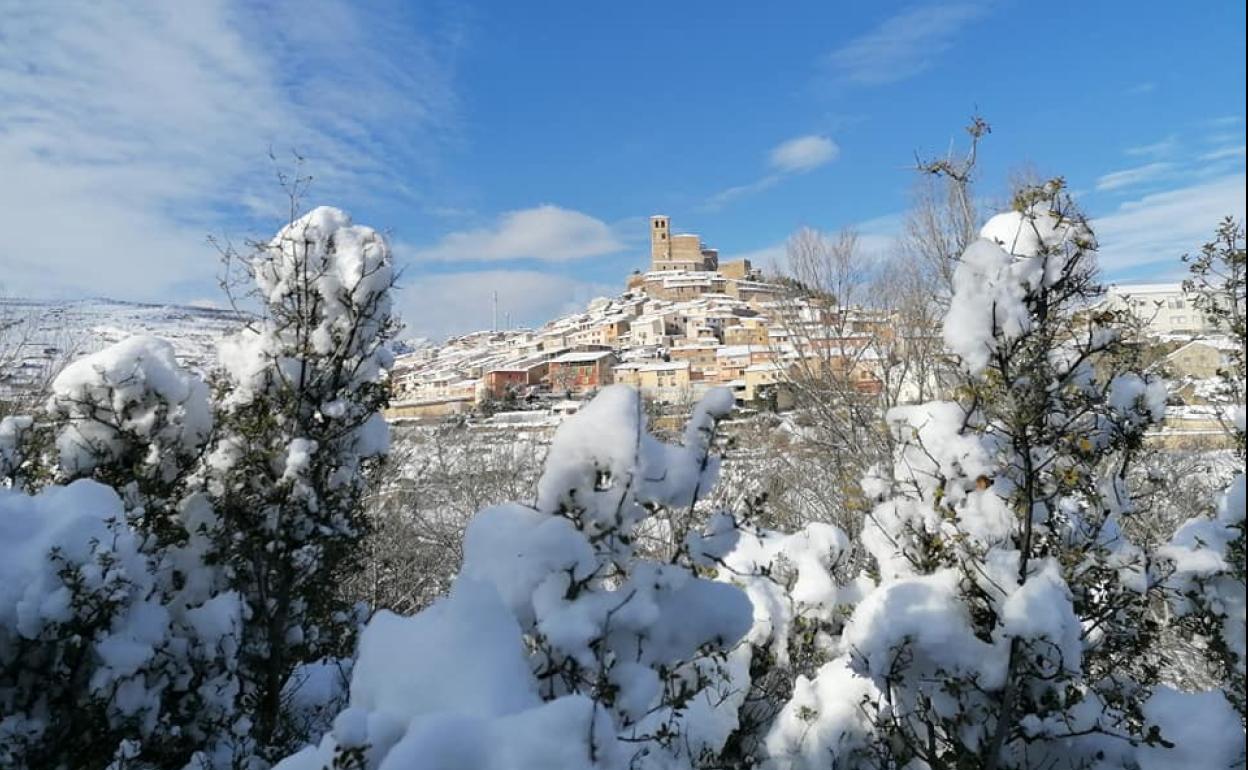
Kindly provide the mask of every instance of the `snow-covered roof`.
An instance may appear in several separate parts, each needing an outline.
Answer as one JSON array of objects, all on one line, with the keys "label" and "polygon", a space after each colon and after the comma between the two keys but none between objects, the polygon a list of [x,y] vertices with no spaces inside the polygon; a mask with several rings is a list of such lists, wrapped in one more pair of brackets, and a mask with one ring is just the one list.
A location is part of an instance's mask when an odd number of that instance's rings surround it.
[{"label": "snow-covered roof", "polygon": [[1108,287],[1108,291],[1114,293],[1132,295],[1167,293],[1183,293],[1183,287],[1180,282],[1173,283],[1150,283],[1128,284],[1115,284]]},{"label": "snow-covered roof", "polygon": [[1213,348],[1220,351],[1233,351],[1237,349],[1237,344],[1232,340],[1227,337],[1219,336],[1218,337],[1196,338],[1187,342],[1167,356],[1168,359],[1195,345],[1201,345]]},{"label": "snow-covered roof", "polygon": [[551,363],[582,363],[598,361],[606,357],[615,355],[613,351],[577,351],[564,354],[552,359]]},{"label": "snow-covered roof", "polygon": [[646,364],[644,363],[636,364],[638,371],[664,371],[685,370],[689,369],[689,363],[686,361],[678,361],[674,362],[658,362]]},{"label": "snow-covered roof", "polygon": [[778,363],[772,362],[761,362],[746,367],[743,371],[748,372],[771,371],[776,371],[782,368]]},{"label": "snow-covered roof", "polygon": [[731,357],[735,356],[748,355],[753,352],[764,352],[770,350],[768,346],[750,345],[732,345],[720,347],[717,351],[717,357]]}]

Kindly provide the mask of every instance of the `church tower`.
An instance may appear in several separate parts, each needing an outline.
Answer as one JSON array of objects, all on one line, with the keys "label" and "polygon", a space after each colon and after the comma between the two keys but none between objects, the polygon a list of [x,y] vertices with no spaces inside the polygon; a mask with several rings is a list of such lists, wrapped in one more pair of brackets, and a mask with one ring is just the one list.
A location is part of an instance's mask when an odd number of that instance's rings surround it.
[{"label": "church tower", "polygon": [[670,261],[671,255],[670,222],[669,217],[661,215],[655,215],[650,218],[651,224],[650,230],[651,236],[651,255],[652,259],[651,270],[657,270],[664,269],[660,263]]}]

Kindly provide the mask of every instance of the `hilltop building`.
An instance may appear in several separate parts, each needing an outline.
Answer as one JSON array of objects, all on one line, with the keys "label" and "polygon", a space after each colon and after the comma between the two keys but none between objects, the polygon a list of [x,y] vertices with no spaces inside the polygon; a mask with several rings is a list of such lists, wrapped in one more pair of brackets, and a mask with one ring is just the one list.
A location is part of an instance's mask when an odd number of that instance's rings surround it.
[{"label": "hilltop building", "polygon": [[[470,411],[485,401],[540,403],[549,408],[556,398],[582,398],[613,382],[629,383],[660,404],[689,404],[710,387],[727,386],[743,401],[767,400],[781,405],[775,395],[796,357],[814,354],[831,361],[836,355],[816,332],[800,334],[799,345],[789,340],[786,333],[808,322],[819,328],[830,311],[805,298],[787,297],[785,287],[767,281],[747,260],[720,263],[718,251],[707,247],[696,234],[672,234],[668,216],[650,218],[651,263],[648,271],[633,273],[623,295],[592,300],[583,311],[552,320],[537,329],[478,332],[452,339],[439,347],[400,357],[391,376],[395,394],[388,415],[393,419],[437,417]],[[854,340],[840,340],[844,346],[871,335],[849,323],[840,324]],[[857,362],[865,388],[880,375]],[[866,359],[856,347],[851,355],[858,362]],[[868,319],[859,310],[854,319]]]},{"label": "hilltop building", "polygon": [[719,268],[718,250],[705,248],[697,234],[672,234],[670,230],[670,219],[662,214],[650,217],[651,263],[650,271],[654,272],[671,271],[715,271]]},{"label": "hilltop building", "polygon": [[1214,334],[1219,331],[1216,323],[1194,305],[1195,294],[1185,290],[1182,283],[1122,284],[1109,286],[1102,303],[1109,310],[1127,310],[1141,322],[1149,333],[1161,337],[1204,335]]},{"label": "hilltop building", "polygon": [[756,280],[760,277],[748,260],[737,260],[725,263],[720,263],[718,250],[706,246],[697,234],[672,234],[670,220],[667,215],[655,215],[650,218],[651,262],[650,273],[675,272],[718,273],[721,278],[740,280]]}]

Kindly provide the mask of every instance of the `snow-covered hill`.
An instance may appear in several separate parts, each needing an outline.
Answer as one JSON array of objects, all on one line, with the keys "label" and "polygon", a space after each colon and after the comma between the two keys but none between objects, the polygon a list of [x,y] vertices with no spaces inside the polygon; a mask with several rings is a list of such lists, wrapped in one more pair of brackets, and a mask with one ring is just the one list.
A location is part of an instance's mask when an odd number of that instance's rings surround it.
[{"label": "snow-covered hill", "polygon": [[207,307],[127,302],[108,299],[49,301],[0,298],[0,391],[27,386],[72,359],[137,334],[155,335],[171,342],[179,359],[190,368],[203,372],[211,368],[216,355],[216,341],[236,329],[245,321],[245,317],[231,310]]}]

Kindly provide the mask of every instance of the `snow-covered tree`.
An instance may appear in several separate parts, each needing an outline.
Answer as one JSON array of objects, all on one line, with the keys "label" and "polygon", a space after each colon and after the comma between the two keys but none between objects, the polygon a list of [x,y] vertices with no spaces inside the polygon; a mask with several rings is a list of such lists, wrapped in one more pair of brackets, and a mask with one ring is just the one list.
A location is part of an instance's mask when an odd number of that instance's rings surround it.
[{"label": "snow-covered tree", "polygon": [[34,418],[29,415],[10,415],[0,419],[0,487],[21,488],[26,486],[26,473],[30,462],[31,438],[34,427]]},{"label": "snow-covered tree", "polygon": [[362,544],[361,568],[340,586],[345,596],[366,602],[373,610],[388,609],[400,614],[412,614],[445,595],[461,566],[464,533],[473,514],[488,506],[530,496],[540,474],[548,440],[545,427],[535,430],[478,430],[457,421],[447,424],[393,427],[392,447],[364,500],[372,527]]},{"label": "snow-covered tree", "polygon": [[601,768],[689,768],[718,751],[733,726],[735,709],[721,705],[738,694],[720,689],[727,652],[749,627],[749,605],[740,589],[697,576],[698,569],[732,542],[731,529],[694,535],[675,561],[659,562],[637,554],[638,527],[671,509],[691,509],[713,486],[719,464],[709,449],[715,422],[732,407],[728,391],[712,391],[695,410],[682,444],[664,445],[646,432],[640,396],[630,388],[612,385],[559,428],[547,458],[534,505],[510,503],[481,510],[468,528],[462,569],[449,596],[411,618],[380,612],[364,630],[352,683],[350,708],[338,717],[330,737],[279,765],[284,770],[327,766],[436,768],[459,767],[547,770]]},{"label": "snow-covered tree", "polygon": [[42,475],[69,486],[48,486],[32,497],[15,490],[8,492],[5,545],[13,549],[4,583],[14,600],[15,623],[0,623],[1,690],[6,706],[5,746],[17,766],[102,767],[109,763],[176,767],[213,752],[232,722],[237,684],[232,673],[240,608],[234,595],[221,590],[204,558],[209,545],[198,525],[211,514],[188,483],[213,424],[205,384],[178,364],[167,342],[136,336],[72,363],[54,379],[44,420],[56,446],[45,456],[29,443],[33,418],[13,434],[17,451],[51,463]]},{"label": "snow-covered tree", "polygon": [[389,247],[375,230],[356,225],[340,210],[320,207],[295,220],[244,260],[255,287],[253,295],[263,311],[259,321],[221,344],[221,362],[226,372],[215,440],[208,460],[207,489],[219,523],[215,530],[217,554],[229,585],[240,593],[247,608],[241,653],[242,698],[254,720],[249,732],[262,756],[270,756],[301,736],[289,734],[282,722],[283,694],[296,667],[329,656],[348,656],[354,647],[354,611],[335,588],[340,576],[353,567],[367,524],[360,501],[372,463],[387,449],[388,431],[380,413],[388,396],[382,374],[392,361],[386,343],[395,331],[390,292],[395,279]]},{"label": "snow-covered tree", "polygon": [[1194,306],[1232,340],[1228,364],[1219,373],[1220,386],[1217,395],[1231,406],[1224,418],[1230,430],[1237,435],[1242,449],[1244,438],[1244,418],[1242,406],[1245,399],[1245,346],[1248,342],[1248,263],[1246,259],[1244,223],[1228,217],[1218,226],[1214,239],[1204,245],[1198,255],[1186,255],[1182,258],[1188,265],[1191,276],[1184,284],[1185,290],[1194,294]]},{"label": "snow-covered tree", "polygon": [[[1245,690],[1245,640],[1246,604],[1245,475],[1239,473],[1208,515],[1195,516],[1185,522],[1162,552],[1175,566],[1168,586],[1174,591],[1170,600],[1185,639],[1208,657],[1221,680],[1222,690],[1244,721],[1248,712],[1248,695]],[[1205,245],[1200,255],[1187,258],[1193,277],[1185,286],[1197,294],[1197,307],[1220,324],[1235,343],[1228,365],[1219,372],[1219,396],[1224,405],[1223,416],[1226,430],[1233,438],[1236,456],[1241,464],[1248,452],[1248,436],[1245,432],[1244,346],[1246,342],[1245,317],[1245,258],[1243,225],[1228,217],[1219,227],[1215,240]]]},{"label": "snow-covered tree", "polygon": [[47,410],[55,435],[55,478],[62,482],[89,477],[115,488],[122,496],[133,524],[165,545],[185,539],[187,533],[175,519],[175,511],[184,493],[188,477],[195,469],[214,425],[207,384],[178,363],[170,342],[138,334],[71,363],[54,379]]},{"label": "snow-covered tree", "polygon": [[[1120,524],[1135,511],[1125,473],[1141,448],[1144,430],[1163,416],[1165,385],[1133,372],[1130,351],[1119,344],[1113,317],[1087,311],[1101,290],[1095,281],[1094,235],[1054,182],[1019,194],[1014,211],[991,218],[963,255],[952,276],[954,292],[944,324],[945,342],[961,361],[963,376],[958,400],[892,409],[888,416],[898,445],[891,468],[871,474],[863,489],[878,500],[861,537],[875,561],[877,586],[858,603],[832,647],[837,654],[813,679],[800,679],[766,739],[770,760],[777,767],[1076,768],[1080,767],[1187,767],[1195,739],[1213,767],[1235,761],[1243,737],[1225,700],[1156,686],[1158,666],[1153,616],[1164,576],[1153,555],[1128,542]],[[1179,720],[1187,709],[1201,722],[1196,729]]]},{"label": "snow-covered tree", "polygon": [[44,412],[5,418],[0,425],[0,476],[4,477],[0,584],[0,764],[28,767],[259,767],[286,742],[309,740],[334,692],[338,662],[321,658],[351,654],[354,644],[353,608],[341,600],[335,579],[350,564],[365,526],[360,499],[371,460],[386,448],[387,432],[379,413],[386,397],[382,374],[389,361],[391,262],[384,240],[332,209],[318,209],[284,229],[245,263],[265,312],[259,321],[221,347],[225,376],[213,400],[204,381],[180,366],[169,343],[139,335],[69,364],[53,381]]}]

